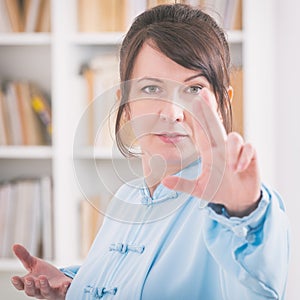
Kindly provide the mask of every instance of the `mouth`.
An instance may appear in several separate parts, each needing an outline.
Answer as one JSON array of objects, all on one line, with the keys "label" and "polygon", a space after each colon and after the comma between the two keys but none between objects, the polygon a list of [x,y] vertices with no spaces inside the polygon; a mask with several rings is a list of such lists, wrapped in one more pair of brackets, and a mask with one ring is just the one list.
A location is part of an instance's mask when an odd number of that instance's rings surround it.
[{"label": "mouth", "polygon": [[174,132],[168,133],[170,132],[165,132],[167,133],[160,133],[155,135],[159,138],[159,139],[165,143],[170,143],[175,144],[180,142],[189,136],[186,134],[185,134]]}]

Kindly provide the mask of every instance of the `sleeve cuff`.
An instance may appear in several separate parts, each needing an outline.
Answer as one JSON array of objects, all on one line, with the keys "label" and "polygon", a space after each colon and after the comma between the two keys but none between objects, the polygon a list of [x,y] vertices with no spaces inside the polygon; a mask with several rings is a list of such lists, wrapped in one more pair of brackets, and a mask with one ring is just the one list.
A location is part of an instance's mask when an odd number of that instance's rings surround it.
[{"label": "sleeve cuff", "polygon": [[207,207],[209,217],[214,220],[233,231],[238,237],[247,237],[249,231],[255,229],[263,223],[266,213],[269,204],[271,199],[271,194],[265,186],[261,186],[261,199],[256,209],[248,215],[241,218],[239,217],[230,217],[227,212],[225,207],[222,205],[212,203],[208,204],[208,209]]},{"label": "sleeve cuff", "polygon": [[74,279],[74,278],[76,275],[80,267],[81,266],[69,266],[71,267],[61,268],[60,267],[60,271],[66,275],[66,276],[72,278],[70,279]]}]

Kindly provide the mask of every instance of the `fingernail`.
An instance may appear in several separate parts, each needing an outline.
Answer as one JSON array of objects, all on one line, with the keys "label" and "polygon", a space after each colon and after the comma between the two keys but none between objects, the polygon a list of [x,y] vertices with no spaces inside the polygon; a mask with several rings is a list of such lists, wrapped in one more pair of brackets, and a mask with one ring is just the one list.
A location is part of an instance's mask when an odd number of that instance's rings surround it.
[{"label": "fingernail", "polygon": [[40,282],[41,285],[45,285],[46,284],[46,280],[45,279],[41,279]]},{"label": "fingernail", "polygon": [[25,284],[28,286],[32,286],[32,282],[29,280],[25,280]]}]

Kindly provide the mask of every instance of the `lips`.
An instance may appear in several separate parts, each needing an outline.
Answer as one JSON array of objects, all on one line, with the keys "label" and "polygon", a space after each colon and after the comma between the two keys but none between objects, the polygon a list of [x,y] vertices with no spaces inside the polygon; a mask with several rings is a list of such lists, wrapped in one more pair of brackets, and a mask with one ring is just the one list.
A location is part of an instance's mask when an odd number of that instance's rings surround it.
[{"label": "lips", "polygon": [[170,132],[172,133],[167,132],[169,133],[160,133],[155,135],[159,137],[158,138],[165,143],[170,143],[175,144],[180,142],[187,137],[189,136],[186,134],[179,133],[175,132]]}]

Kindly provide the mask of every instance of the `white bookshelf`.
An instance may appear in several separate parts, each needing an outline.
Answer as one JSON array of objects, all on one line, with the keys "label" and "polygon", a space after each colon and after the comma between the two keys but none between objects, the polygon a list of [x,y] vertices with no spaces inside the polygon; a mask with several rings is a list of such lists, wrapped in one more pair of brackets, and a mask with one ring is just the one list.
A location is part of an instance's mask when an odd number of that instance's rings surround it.
[{"label": "white bookshelf", "polygon": [[30,45],[34,46],[35,45],[51,45],[51,35],[48,33],[1,33],[0,36],[0,45],[2,46],[6,45],[15,46],[19,45],[21,46]]},{"label": "white bookshelf", "polygon": [[0,159],[34,159],[32,160],[39,159],[52,159],[52,147],[50,146],[3,146],[1,147],[0,148]]},{"label": "white bookshelf", "polygon": [[[91,194],[100,193],[107,187],[113,192],[126,178],[127,162],[119,156],[112,156],[110,150],[83,149],[76,159],[76,170],[81,174],[74,174],[73,140],[79,119],[85,106],[85,81],[79,74],[80,65],[103,51],[112,50],[116,51],[125,33],[76,33],[76,0],[52,0],[52,34],[39,33],[27,34],[0,34],[0,81],[6,76],[12,78],[22,77],[38,82],[51,96],[54,133],[52,147],[0,147],[0,178],[4,179],[23,174],[52,174],[54,189],[54,208],[55,262],[58,266],[73,264],[80,260],[79,212],[78,207],[83,191]],[[267,117],[262,113],[269,110],[273,88],[272,81],[265,85],[266,78],[272,78],[273,60],[269,53],[273,46],[272,31],[274,2],[270,0],[263,1],[257,0],[243,0],[243,31],[229,31],[228,37],[233,53],[233,60],[243,65],[244,71],[245,131],[246,138],[253,142],[259,153],[261,167],[268,182],[272,182],[274,159],[266,149],[265,137],[268,136],[268,147],[274,143],[272,110]],[[7,282],[12,273],[23,270],[18,262],[9,260],[0,260],[0,285],[5,287],[2,293],[8,299],[18,299],[14,291]],[[106,181],[99,185],[95,177],[95,166],[105,173]],[[114,170],[116,164],[121,177],[115,177]],[[20,64],[24,61],[22,68],[14,63]],[[22,299],[28,299],[24,295]]]}]

